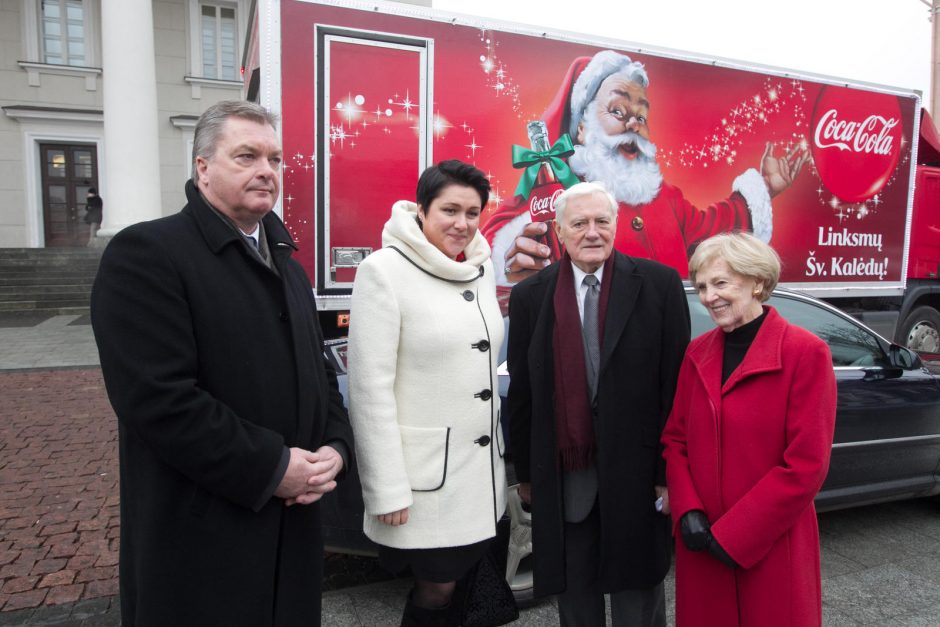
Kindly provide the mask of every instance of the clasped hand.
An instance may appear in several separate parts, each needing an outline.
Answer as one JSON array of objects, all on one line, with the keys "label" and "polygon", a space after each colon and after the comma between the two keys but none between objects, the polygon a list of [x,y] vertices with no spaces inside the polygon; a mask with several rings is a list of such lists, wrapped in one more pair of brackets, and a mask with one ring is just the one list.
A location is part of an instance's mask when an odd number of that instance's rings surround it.
[{"label": "clasped hand", "polygon": [[688,550],[695,552],[706,550],[714,557],[729,567],[737,567],[736,563],[714,537],[710,530],[710,524],[704,512],[700,510],[691,510],[682,516],[680,520],[680,530],[683,542]]},{"label": "clasped hand", "polygon": [[285,499],[285,505],[290,506],[296,504],[306,505],[316,502],[325,494],[337,488],[335,478],[343,466],[342,456],[331,446],[322,446],[314,452],[295,447],[290,449],[290,458],[287,470],[275,492],[275,496]]}]

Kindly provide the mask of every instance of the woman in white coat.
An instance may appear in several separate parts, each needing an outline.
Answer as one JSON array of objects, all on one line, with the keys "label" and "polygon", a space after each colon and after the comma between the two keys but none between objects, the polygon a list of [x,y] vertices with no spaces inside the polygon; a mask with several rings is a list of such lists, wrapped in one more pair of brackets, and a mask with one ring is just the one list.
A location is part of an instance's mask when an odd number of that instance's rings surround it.
[{"label": "woman in white coat", "polygon": [[350,409],[365,507],[364,528],[366,535],[380,545],[380,563],[394,573],[410,567],[416,581],[403,614],[402,625],[451,625],[459,620],[450,609],[456,582],[475,565],[486,551],[507,503],[496,357],[505,331],[497,301],[489,245],[478,230],[481,213],[487,202],[490,188],[484,172],[460,161],[444,161],[422,173],[417,186],[417,203],[397,201],[383,231],[383,248],[367,257],[357,270],[352,299],[348,353]]}]

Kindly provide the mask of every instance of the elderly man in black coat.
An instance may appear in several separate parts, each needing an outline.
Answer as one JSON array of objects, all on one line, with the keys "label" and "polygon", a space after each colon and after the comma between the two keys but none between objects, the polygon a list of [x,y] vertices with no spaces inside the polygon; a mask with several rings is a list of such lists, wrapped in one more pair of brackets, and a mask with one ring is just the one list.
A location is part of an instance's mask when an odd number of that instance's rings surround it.
[{"label": "elderly man in black coat", "polygon": [[92,321],[109,397],[119,420],[121,488],[120,587],[123,625],[319,625],[322,563],[319,498],[334,489],[353,449],[351,432],[333,369],[325,360],[313,292],[303,269],[290,256],[295,247],[283,223],[271,211],[278,195],[281,151],[272,115],[252,103],[229,101],[212,106],[199,120],[195,133],[193,180],[186,184],[187,204],[179,214],[128,227],[116,235],[104,253],[92,295]]},{"label": "elderly man in black coat", "polygon": [[665,606],[662,582],[669,567],[668,495],[659,438],[670,410],[681,361],[690,335],[689,311],[678,272],[654,261],[628,257],[612,250],[617,218],[617,203],[600,183],[580,183],[566,190],[556,201],[556,231],[567,252],[560,261],[518,284],[511,293],[508,351],[510,381],[509,396],[510,449],[523,500],[531,502],[535,594],[557,594],[561,625],[590,627],[605,624],[604,593],[610,593],[613,626],[665,625]]}]

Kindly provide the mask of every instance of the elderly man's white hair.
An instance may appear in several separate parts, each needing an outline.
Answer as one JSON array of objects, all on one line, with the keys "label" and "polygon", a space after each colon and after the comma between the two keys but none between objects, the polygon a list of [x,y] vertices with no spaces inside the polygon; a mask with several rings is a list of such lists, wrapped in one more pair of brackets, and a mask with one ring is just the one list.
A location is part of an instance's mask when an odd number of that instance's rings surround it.
[{"label": "elderly man's white hair", "polygon": [[605,50],[596,54],[588,64],[577,79],[572,89],[570,101],[571,118],[569,128],[569,134],[572,138],[577,137],[578,127],[584,114],[586,106],[594,100],[602,82],[612,75],[617,74],[644,87],[648,87],[649,81],[648,76],[642,64],[632,60],[626,55],[610,50]]},{"label": "elderly man's white hair", "polygon": [[556,215],[555,218],[558,223],[564,223],[564,216],[567,205],[571,200],[582,197],[596,195],[603,196],[611,214],[612,222],[616,223],[618,212],[618,204],[616,200],[603,183],[599,181],[585,181],[574,185],[566,190],[556,198],[554,205]]}]

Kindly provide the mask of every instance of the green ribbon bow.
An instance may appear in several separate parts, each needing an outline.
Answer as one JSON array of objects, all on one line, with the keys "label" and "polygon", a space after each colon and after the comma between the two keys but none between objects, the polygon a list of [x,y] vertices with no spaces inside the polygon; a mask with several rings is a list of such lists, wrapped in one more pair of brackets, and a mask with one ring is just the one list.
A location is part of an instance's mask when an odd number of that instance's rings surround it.
[{"label": "green ribbon bow", "polygon": [[512,164],[514,168],[527,168],[522,177],[515,191],[515,195],[521,195],[527,200],[535,183],[541,162],[547,161],[558,179],[565,188],[569,187],[580,182],[578,178],[571,170],[563,158],[574,154],[573,142],[568,134],[562,134],[550,149],[545,152],[539,152],[517,145],[512,145]]}]

